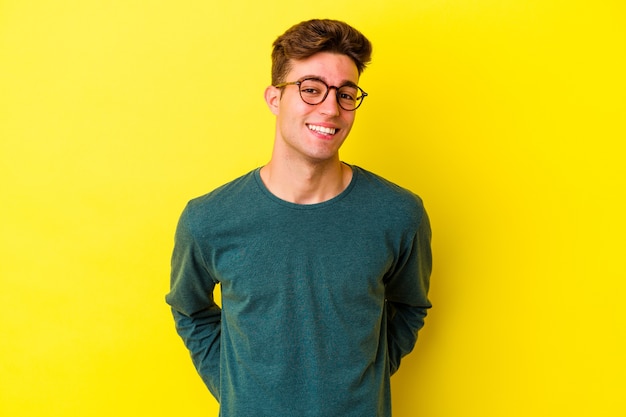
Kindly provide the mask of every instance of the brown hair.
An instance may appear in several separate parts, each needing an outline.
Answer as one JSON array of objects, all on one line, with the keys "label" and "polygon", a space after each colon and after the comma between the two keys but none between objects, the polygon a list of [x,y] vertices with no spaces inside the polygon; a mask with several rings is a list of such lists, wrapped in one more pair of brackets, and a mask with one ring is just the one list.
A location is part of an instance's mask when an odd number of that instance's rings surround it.
[{"label": "brown hair", "polygon": [[276,85],[284,81],[291,68],[291,61],[305,59],[319,52],[331,52],[346,55],[353,60],[360,75],[371,60],[372,47],[370,42],[364,35],[344,22],[326,19],[322,20],[315,19],[302,22],[293,26],[275,40],[273,44],[272,59],[272,85]]}]

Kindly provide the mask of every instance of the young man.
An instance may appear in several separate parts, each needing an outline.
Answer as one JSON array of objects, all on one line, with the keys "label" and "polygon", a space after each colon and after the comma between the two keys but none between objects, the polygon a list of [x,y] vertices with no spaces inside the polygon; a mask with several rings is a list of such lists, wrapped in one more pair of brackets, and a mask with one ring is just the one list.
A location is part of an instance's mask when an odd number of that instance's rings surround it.
[{"label": "young man", "polygon": [[[338,152],[353,125],[356,111],[367,94],[356,85],[371,55],[371,43],[359,32],[341,21],[313,20],[296,24],[274,42],[272,84],[265,92],[266,103],[276,118],[274,149],[269,163],[189,203],[180,217],[172,260],[171,290],[166,299],[172,309],[178,333],[182,337],[205,384],[220,403],[220,417],[386,417],[391,416],[390,377],[397,369],[401,358],[412,350],[430,304],[427,295],[431,269],[430,226],[421,201],[417,196],[361,168],[341,162]],[[221,284],[221,309],[213,300],[214,285]]]}]

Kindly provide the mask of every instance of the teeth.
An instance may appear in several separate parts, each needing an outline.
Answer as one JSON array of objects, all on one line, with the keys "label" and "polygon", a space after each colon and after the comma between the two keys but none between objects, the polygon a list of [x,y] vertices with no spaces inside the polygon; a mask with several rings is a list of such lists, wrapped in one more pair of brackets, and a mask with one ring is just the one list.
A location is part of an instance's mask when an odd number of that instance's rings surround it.
[{"label": "teeth", "polygon": [[315,131],[326,134],[330,134],[331,135],[335,133],[337,129],[333,128],[328,128],[320,126],[312,125],[308,125],[308,128],[313,131]]}]

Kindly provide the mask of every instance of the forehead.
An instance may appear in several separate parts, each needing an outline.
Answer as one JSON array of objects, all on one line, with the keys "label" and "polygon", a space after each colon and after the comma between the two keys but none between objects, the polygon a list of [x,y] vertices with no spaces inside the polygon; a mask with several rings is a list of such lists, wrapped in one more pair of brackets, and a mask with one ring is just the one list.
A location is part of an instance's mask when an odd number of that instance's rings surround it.
[{"label": "forehead", "polygon": [[288,73],[287,80],[293,80],[300,79],[304,77],[313,77],[321,79],[331,85],[339,85],[348,82],[357,84],[359,77],[358,70],[355,63],[347,55],[327,52],[321,52],[302,60],[292,60],[290,72]]}]

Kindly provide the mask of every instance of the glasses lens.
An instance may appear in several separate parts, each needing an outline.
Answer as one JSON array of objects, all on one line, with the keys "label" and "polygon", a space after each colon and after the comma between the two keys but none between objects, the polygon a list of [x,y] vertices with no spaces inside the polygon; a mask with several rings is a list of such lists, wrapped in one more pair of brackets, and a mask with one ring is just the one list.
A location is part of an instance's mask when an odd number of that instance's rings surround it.
[{"label": "glasses lens", "polygon": [[362,99],[362,94],[361,96],[360,91],[357,87],[351,86],[344,86],[339,89],[337,93],[338,100],[341,107],[347,110],[352,110],[357,108]]},{"label": "glasses lens", "polygon": [[327,87],[321,80],[311,79],[305,79],[300,84],[300,93],[302,98],[306,103],[314,105],[322,102],[326,96],[327,92]]}]

